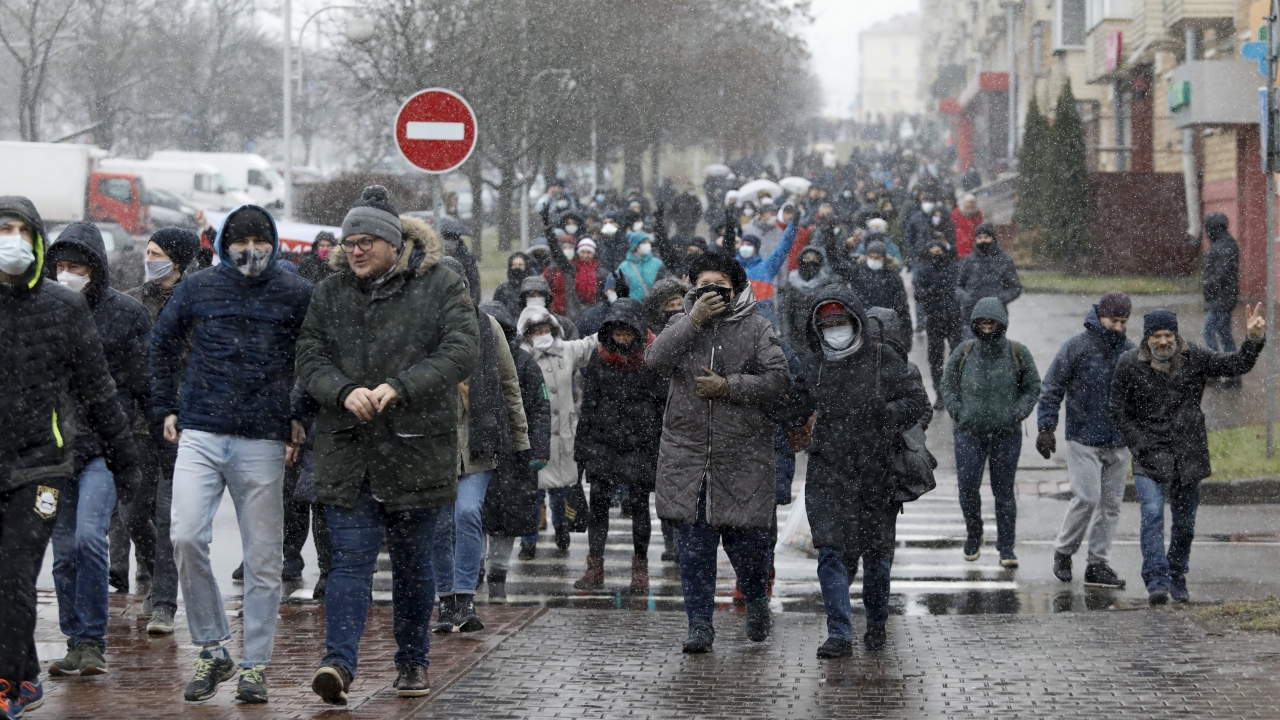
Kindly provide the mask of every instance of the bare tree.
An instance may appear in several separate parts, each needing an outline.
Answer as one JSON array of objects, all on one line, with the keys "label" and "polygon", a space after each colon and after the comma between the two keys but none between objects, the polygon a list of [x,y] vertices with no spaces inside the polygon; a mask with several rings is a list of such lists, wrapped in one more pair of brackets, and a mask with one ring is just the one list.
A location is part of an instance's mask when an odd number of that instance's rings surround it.
[{"label": "bare tree", "polygon": [[35,142],[41,140],[40,109],[45,96],[51,61],[67,46],[67,41],[78,25],[76,15],[77,3],[73,0],[0,0],[0,42],[13,58],[19,69],[18,98],[20,135],[23,140]]}]

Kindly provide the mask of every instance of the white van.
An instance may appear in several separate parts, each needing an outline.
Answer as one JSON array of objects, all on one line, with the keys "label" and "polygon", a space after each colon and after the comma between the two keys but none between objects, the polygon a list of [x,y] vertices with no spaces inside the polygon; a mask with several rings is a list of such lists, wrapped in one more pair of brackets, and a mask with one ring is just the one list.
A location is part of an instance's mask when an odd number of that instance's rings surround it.
[{"label": "white van", "polygon": [[208,210],[228,210],[251,201],[246,193],[233,189],[215,166],[187,161],[159,161],[116,158],[99,161],[99,166],[103,171],[132,173],[142,177],[146,187],[169,191],[186,200],[196,208]]},{"label": "white van", "polygon": [[263,156],[251,153],[196,152],[182,151],[159,151],[150,156],[152,160],[169,162],[176,161],[205,163],[216,167],[228,181],[230,188],[245,192],[254,204],[267,208],[283,208],[284,179]]}]

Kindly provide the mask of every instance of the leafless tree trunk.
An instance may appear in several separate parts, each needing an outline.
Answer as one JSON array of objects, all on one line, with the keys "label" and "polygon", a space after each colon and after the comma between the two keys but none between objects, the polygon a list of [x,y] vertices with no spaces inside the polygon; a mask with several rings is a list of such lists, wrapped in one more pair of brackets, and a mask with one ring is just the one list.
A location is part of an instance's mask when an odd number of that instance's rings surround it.
[{"label": "leafless tree trunk", "polygon": [[0,42],[15,60],[19,68],[19,129],[22,140],[34,142],[41,140],[40,113],[51,63],[57,54],[67,47],[69,37],[77,26],[75,14],[76,0],[0,0]]}]

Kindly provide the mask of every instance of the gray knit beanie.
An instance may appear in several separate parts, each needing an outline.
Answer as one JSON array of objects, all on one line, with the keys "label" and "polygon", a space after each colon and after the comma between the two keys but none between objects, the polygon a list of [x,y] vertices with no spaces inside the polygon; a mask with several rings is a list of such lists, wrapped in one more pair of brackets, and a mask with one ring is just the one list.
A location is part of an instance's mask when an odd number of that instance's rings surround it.
[{"label": "gray knit beanie", "polygon": [[398,212],[389,203],[387,189],[379,184],[364,188],[360,200],[356,202],[346,215],[342,225],[342,234],[344,238],[351,235],[366,234],[381,238],[398,249],[403,248],[402,228]]}]

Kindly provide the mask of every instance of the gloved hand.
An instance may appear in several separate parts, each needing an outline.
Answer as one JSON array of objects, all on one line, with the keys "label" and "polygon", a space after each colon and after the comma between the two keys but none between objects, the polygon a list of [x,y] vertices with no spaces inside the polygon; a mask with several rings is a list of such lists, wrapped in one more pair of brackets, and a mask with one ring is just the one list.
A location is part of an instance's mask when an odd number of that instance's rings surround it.
[{"label": "gloved hand", "polygon": [[1037,437],[1035,445],[1037,450],[1045,459],[1049,459],[1052,454],[1056,451],[1056,438],[1053,430],[1046,430],[1040,432]]},{"label": "gloved hand", "polygon": [[529,460],[529,466],[532,471],[537,472],[548,466],[549,459],[540,459],[537,458]]},{"label": "gloved hand", "polygon": [[724,300],[717,292],[707,292],[698,298],[694,303],[689,316],[694,325],[701,329],[710,320],[724,313],[728,307]]},{"label": "gloved hand", "polygon": [[141,471],[135,464],[121,470],[112,473],[118,501],[126,506],[130,504],[141,484]]},{"label": "gloved hand", "polygon": [[630,297],[630,292],[629,281],[626,274],[621,270],[616,270],[613,275],[615,282],[614,290],[619,298]]},{"label": "gloved hand", "polygon": [[729,395],[729,385],[726,378],[715,373],[704,365],[702,369],[707,375],[695,377],[695,382],[697,386],[697,393],[700,398],[705,399],[712,399]]}]

